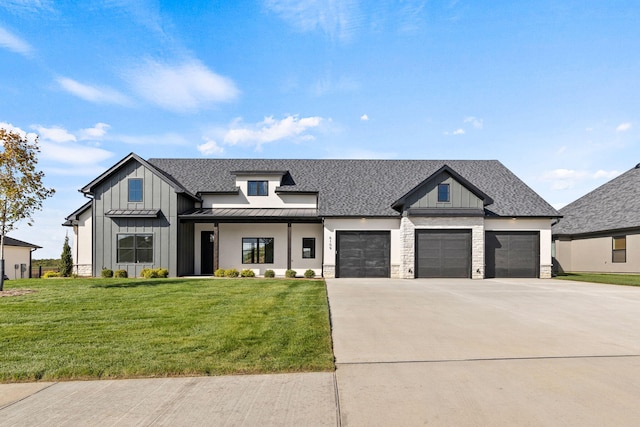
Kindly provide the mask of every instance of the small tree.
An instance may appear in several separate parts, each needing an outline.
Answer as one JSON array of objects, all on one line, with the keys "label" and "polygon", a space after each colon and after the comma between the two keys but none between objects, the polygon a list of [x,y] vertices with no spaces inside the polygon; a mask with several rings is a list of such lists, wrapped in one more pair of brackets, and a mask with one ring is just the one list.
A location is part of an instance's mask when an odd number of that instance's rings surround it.
[{"label": "small tree", "polygon": [[46,188],[43,183],[44,173],[36,170],[37,156],[40,151],[38,145],[38,137],[32,142],[24,135],[4,129],[0,129],[0,140],[3,146],[0,155],[0,291],[3,290],[5,270],[4,249],[4,237],[11,231],[16,228],[17,223],[26,219],[28,226],[32,225],[32,215],[42,208],[43,201],[54,194],[55,190]]},{"label": "small tree", "polygon": [[70,277],[72,273],[73,267],[73,261],[71,251],[69,244],[69,240],[68,236],[65,236],[65,240],[63,246],[61,257],[59,264],[59,272],[62,277]]}]

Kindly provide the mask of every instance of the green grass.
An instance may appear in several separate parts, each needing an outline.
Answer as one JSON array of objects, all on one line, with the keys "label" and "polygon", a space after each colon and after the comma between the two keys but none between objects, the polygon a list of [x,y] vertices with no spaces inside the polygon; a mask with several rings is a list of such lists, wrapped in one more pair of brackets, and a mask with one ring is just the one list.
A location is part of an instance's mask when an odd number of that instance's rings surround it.
[{"label": "green grass", "polygon": [[5,290],[20,288],[37,290],[32,294],[0,298],[0,382],[83,379],[238,374],[314,371],[325,371],[334,369],[325,283],[317,280],[231,279],[30,279],[5,282]]},{"label": "green grass", "polygon": [[609,284],[632,286],[640,286],[640,275],[624,274],[611,274],[589,273],[564,273],[556,277],[557,279],[589,282]]}]

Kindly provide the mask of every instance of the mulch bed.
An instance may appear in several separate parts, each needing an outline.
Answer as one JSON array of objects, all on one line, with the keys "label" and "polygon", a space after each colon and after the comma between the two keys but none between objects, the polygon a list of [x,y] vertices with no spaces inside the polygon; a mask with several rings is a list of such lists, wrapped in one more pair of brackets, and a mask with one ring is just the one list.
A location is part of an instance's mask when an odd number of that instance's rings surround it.
[{"label": "mulch bed", "polygon": [[31,293],[36,292],[35,290],[25,289],[12,289],[8,290],[0,291],[0,297],[6,297],[19,296]]}]

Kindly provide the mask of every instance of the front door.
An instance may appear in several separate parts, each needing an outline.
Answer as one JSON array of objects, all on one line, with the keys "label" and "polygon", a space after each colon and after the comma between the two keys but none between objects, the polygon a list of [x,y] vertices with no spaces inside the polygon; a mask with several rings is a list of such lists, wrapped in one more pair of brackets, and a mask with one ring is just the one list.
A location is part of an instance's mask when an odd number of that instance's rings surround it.
[{"label": "front door", "polygon": [[212,275],[214,267],[214,231],[201,231],[201,275]]}]

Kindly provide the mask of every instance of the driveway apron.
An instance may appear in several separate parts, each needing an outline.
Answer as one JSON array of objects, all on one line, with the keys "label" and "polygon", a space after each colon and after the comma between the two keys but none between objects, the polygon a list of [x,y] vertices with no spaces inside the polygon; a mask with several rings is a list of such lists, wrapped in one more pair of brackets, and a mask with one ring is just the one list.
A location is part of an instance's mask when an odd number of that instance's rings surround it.
[{"label": "driveway apron", "polygon": [[640,393],[640,288],[535,279],[494,279],[481,281],[458,279],[395,280],[391,279],[329,279],[327,283],[331,313],[341,422],[343,426],[402,425],[484,426],[541,426],[640,426],[640,406],[636,403]]}]

